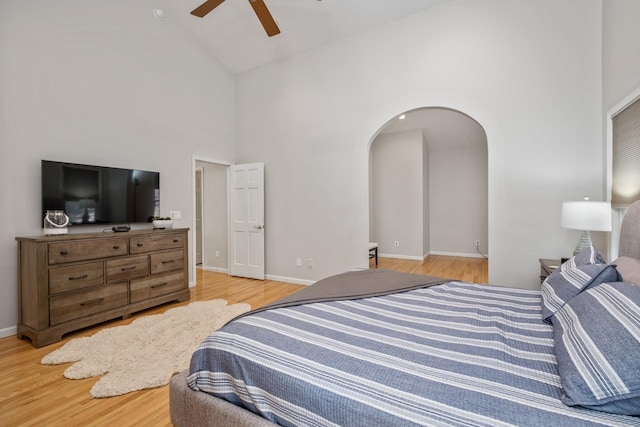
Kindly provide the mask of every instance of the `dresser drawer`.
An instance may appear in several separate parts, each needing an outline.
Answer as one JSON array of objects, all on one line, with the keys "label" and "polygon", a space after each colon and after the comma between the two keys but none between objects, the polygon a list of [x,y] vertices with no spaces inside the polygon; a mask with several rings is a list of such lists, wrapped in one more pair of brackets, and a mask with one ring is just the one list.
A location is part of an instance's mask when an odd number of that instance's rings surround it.
[{"label": "dresser drawer", "polygon": [[106,261],[107,281],[108,282],[122,281],[147,276],[149,273],[149,256],[137,256],[121,259]]},{"label": "dresser drawer", "polygon": [[55,264],[76,261],[88,260],[109,257],[127,255],[127,242],[126,238],[107,238],[109,239],[87,240],[74,240],[56,243],[48,243],[48,258],[49,264]]},{"label": "dresser drawer", "polygon": [[163,233],[157,235],[136,237],[132,237],[130,241],[130,251],[132,254],[176,248],[180,248],[184,247],[184,235],[180,233],[175,233],[169,234]]},{"label": "dresser drawer", "polygon": [[178,250],[176,251],[171,251],[155,254],[150,255],[151,263],[151,274],[155,274],[174,270],[179,269],[183,269],[184,265],[184,254],[183,250]]},{"label": "dresser drawer", "polygon": [[185,287],[184,278],[184,271],[158,276],[153,276],[149,278],[145,279],[134,280],[130,282],[130,297],[131,303],[134,303],[183,289]]},{"label": "dresser drawer", "polygon": [[104,271],[103,262],[91,262],[77,265],[53,268],[49,269],[49,293],[54,294],[71,291],[93,286],[104,284]]},{"label": "dresser drawer", "polygon": [[110,285],[80,292],[55,296],[50,298],[50,324],[54,325],[62,323],[89,315],[102,312],[127,305],[128,301],[128,288],[126,283]]}]

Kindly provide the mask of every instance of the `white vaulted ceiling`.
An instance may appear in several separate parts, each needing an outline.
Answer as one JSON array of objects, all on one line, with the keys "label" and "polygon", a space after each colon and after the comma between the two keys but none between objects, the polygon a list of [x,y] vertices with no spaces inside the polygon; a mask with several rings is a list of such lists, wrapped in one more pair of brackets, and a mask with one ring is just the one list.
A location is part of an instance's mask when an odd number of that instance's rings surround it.
[{"label": "white vaulted ceiling", "polygon": [[234,73],[240,73],[265,64],[372,28],[440,4],[450,0],[264,0],[281,30],[280,35],[268,37],[247,0],[227,0],[203,18],[194,17],[189,13],[205,0],[154,0],[150,7],[163,9],[166,20],[173,20],[193,32],[208,50]]}]

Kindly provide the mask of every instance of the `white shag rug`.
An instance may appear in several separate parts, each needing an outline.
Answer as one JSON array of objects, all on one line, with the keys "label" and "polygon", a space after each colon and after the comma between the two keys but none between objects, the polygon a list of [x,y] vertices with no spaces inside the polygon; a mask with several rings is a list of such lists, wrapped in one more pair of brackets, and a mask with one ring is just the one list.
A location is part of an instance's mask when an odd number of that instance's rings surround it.
[{"label": "white shag rug", "polygon": [[107,397],[125,394],[133,391],[163,386],[168,384],[173,374],[188,368],[192,354],[200,343],[211,333],[239,314],[249,311],[250,306],[244,303],[230,305],[224,300],[218,300],[192,302],[188,305],[170,309],[161,314],[141,317],[126,325],[103,329],[92,336],[73,339],[60,348],[47,355],[41,360],[42,364],[49,365],[76,362],[63,373],[65,377],[71,379],[81,379],[104,375],[93,387],[90,392],[91,397]]}]

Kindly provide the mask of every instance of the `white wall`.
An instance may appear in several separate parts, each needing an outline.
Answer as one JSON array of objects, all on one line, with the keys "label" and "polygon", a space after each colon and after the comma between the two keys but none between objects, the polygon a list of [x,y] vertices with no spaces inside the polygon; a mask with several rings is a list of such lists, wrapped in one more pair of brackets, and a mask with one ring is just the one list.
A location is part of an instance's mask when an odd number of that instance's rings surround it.
[{"label": "white wall", "polygon": [[460,256],[481,256],[476,252],[475,241],[480,240],[480,250],[486,254],[488,241],[488,178],[487,147],[482,130],[480,129],[481,134],[473,147],[443,148],[430,151],[430,164],[429,168],[430,182],[431,226],[431,249],[433,254]]},{"label": "white wall", "polygon": [[633,92],[640,89],[640,27],[637,22],[640,15],[640,3],[636,0],[606,0],[603,4],[603,102],[606,112]]},{"label": "white wall", "polygon": [[[478,121],[487,133],[489,182],[489,281],[493,284],[538,287],[539,257],[559,257],[571,252],[579,234],[559,228],[560,203],[589,194],[595,199],[602,197],[601,0],[529,1],[505,0],[463,0],[450,2],[395,22],[239,75],[236,82],[238,162],[265,161],[266,173],[267,273],[279,276],[317,279],[355,267],[367,267],[368,217],[368,146],[378,130],[398,113],[422,107],[437,106],[460,110]],[[295,257],[315,259],[314,269],[297,269]]]},{"label": "white wall", "polygon": [[150,3],[115,0],[104,2],[84,2],[72,0],[46,1],[3,0],[0,4],[0,197],[2,203],[2,219],[0,227],[0,336],[14,333],[17,320],[17,265],[15,236],[41,235],[42,219],[40,201],[40,159],[46,159],[159,171],[161,176],[161,215],[168,215],[169,210],[181,210],[183,219],[176,222],[175,227],[193,227],[192,154],[232,161],[234,156],[234,77],[168,16],[163,22],[154,19]]},{"label": "white wall", "polygon": [[203,258],[202,269],[223,272],[228,271],[228,203],[227,199],[228,187],[228,165],[206,162],[196,163],[203,168],[203,251]]},{"label": "white wall", "polygon": [[[424,242],[424,199],[428,194],[424,187],[424,175],[429,173],[424,168],[424,153],[425,148],[421,129],[377,135],[371,146],[372,169],[371,173],[373,197],[374,201],[370,217],[374,224],[371,239],[379,244],[378,252],[380,256],[416,259],[422,259],[425,253]],[[393,245],[397,241],[399,246]]]}]

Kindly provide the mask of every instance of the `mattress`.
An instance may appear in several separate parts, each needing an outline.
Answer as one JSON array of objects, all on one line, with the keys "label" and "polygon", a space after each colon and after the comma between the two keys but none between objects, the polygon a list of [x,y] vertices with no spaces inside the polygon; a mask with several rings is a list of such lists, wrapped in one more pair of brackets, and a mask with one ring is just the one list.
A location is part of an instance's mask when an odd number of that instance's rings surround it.
[{"label": "mattress", "polygon": [[218,397],[283,426],[431,426],[572,425],[640,426],[640,419],[569,406],[561,402],[562,390],[555,357],[552,326],[542,320],[540,291],[497,287],[453,281],[438,285],[371,297],[310,303],[269,309],[236,319],[208,337],[194,353],[187,382],[190,388]]}]

